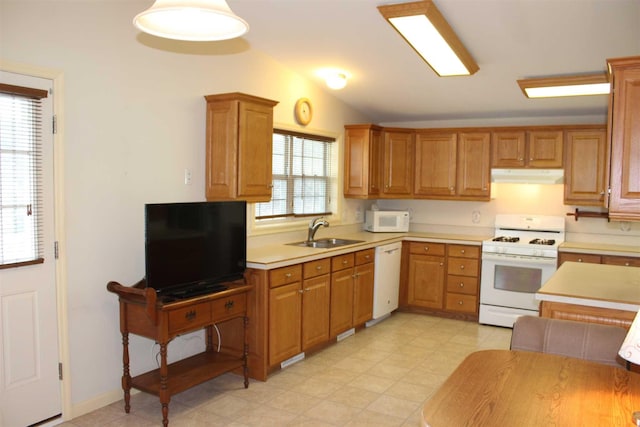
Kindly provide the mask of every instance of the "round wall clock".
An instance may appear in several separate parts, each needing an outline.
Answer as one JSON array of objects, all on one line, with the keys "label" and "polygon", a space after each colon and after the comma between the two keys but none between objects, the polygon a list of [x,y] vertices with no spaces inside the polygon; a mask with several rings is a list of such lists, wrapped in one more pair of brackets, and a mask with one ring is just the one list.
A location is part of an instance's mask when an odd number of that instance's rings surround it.
[{"label": "round wall clock", "polygon": [[302,125],[306,125],[309,124],[312,118],[312,105],[310,100],[306,98],[301,98],[296,101],[294,113],[297,122]]}]

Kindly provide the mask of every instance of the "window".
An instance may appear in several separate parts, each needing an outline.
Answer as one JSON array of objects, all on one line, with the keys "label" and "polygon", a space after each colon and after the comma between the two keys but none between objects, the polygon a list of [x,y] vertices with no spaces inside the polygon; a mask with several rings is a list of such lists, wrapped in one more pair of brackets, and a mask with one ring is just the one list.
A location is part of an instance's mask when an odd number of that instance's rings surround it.
[{"label": "window", "polygon": [[0,268],[43,262],[42,227],[41,213],[42,209],[42,120],[41,99],[47,97],[47,92],[43,90],[0,84]]},{"label": "window", "polygon": [[331,138],[275,129],[273,136],[272,172],[273,178],[273,188],[271,202],[256,203],[256,220],[266,219],[323,215],[329,215],[331,210],[332,150],[335,140]]}]

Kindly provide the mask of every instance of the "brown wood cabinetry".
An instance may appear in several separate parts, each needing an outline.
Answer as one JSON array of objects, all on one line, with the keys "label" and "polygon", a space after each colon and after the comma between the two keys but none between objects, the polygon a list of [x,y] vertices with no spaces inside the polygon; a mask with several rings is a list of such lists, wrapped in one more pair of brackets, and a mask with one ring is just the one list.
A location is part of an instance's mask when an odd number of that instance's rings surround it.
[{"label": "brown wood cabinetry", "polygon": [[609,128],[608,143],[610,147],[610,196],[608,202],[609,218],[616,220],[640,220],[640,126],[638,126],[638,117],[640,117],[640,56],[635,57],[612,59],[608,60],[609,78],[612,87],[609,105]]},{"label": "brown wood cabinetry", "polygon": [[374,125],[347,125],[345,129],[344,174],[344,196],[348,198],[377,198],[380,193],[382,158],[382,128]]},{"label": "brown wood cabinetry", "polygon": [[406,198],[412,195],[413,181],[414,131],[410,129],[389,129],[383,130],[383,165],[382,176],[383,180],[382,193],[382,197],[389,198]]},{"label": "brown wood cabinetry", "polygon": [[[171,396],[230,371],[242,369],[244,376],[244,387],[249,387],[247,362],[248,348],[247,322],[247,296],[252,287],[239,281],[231,283],[226,291],[172,302],[158,302],[154,289],[146,288],[146,284],[142,281],[132,287],[126,287],[116,282],[110,282],[106,289],[119,295],[120,317],[120,328],[123,346],[123,367],[122,386],[124,393],[125,412],[130,413],[130,390],[133,388],[159,396],[164,426],[168,425],[168,407]],[[159,368],[133,377],[130,375],[129,334],[139,335],[157,342],[159,346]],[[167,360],[169,342],[178,335],[198,330],[205,328],[206,348],[203,352],[170,364]],[[214,337],[213,328],[219,324],[223,340],[219,342]],[[241,337],[236,343],[235,337]]]},{"label": "brown wood cabinetry", "polygon": [[445,244],[437,243],[413,242],[409,242],[409,265],[407,289],[407,305],[426,308],[441,309],[444,307],[444,290],[446,270],[445,263]]},{"label": "brown wood cabinetry", "polygon": [[375,249],[369,249],[360,251],[355,253],[355,265],[353,317],[353,326],[358,326],[366,322],[372,318],[373,314],[373,300],[375,267],[374,263],[375,255]]},{"label": "brown wood cabinetry", "polygon": [[520,168],[524,167],[541,168],[563,168],[563,130],[555,129],[545,130],[540,128],[535,130],[513,130],[495,131],[492,135],[492,168]]},{"label": "brown wood cabinetry", "polygon": [[478,309],[480,258],[480,247],[476,246],[448,244],[447,247],[447,280],[445,310],[476,314],[478,314]]},{"label": "brown wood cabinetry", "polygon": [[589,254],[569,252],[560,252],[558,259],[558,267],[566,261],[614,265],[640,267],[640,256],[636,257],[613,255],[594,254],[590,253]]},{"label": "brown wood cabinetry", "polygon": [[415,150],[415,174],[413,195],[417,198],[427,198],[469,200],[490,200],[490,132],[473,132],[459,133],[448,131],[418,131],[416,135]]},{"label": "brown wood cabinetry", "polygon": [[606,162],[606,129],[588,130],[567,130],[564,149],[565,154],[564,165],[565,172],[564,199],[564,204],[579,205],[604,206],[606,187],[606,175],[607,171]]},{"label": "brown wood cabinetry", "polygon": [[240,93],[222,94],[205,96],[207,103],[206,128],[206,177],[205,192],[207,200],[231,200],[236,199],[257,202],[269,201],[271,197],[272,181],[272,158],[273,108],[278,102]]}]

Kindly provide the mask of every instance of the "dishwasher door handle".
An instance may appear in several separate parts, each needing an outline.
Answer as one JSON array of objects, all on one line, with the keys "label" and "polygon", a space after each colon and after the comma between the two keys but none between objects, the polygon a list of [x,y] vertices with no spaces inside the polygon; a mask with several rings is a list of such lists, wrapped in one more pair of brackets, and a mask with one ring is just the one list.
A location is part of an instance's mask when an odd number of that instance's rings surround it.
[{"label": "dishwasher door handle", "polygon": [[400,249],[395,248],[393,249],[383,251],[388,254],[392,254],[398,251]]}]

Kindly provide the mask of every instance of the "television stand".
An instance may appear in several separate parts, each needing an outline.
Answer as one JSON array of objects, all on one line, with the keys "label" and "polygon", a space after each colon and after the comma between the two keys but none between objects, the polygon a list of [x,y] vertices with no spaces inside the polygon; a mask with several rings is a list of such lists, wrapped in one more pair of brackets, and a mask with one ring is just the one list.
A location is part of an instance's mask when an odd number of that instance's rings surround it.
[{"label": "television stand", "polygon": [[[247,296],[252,287],[242,280],[226,283],[227,290],[176,301],[166,302],[158,300],[155,290],[147,287],[143,280],[132,286],[128,287],[112,281],[108,283],[107,289],[118,295],[120,308],[120,328],[123,346],[123,367],[122,386],[124,393],[125,413],[130,413],[130,389],[134,388],[158,396],[162,407],[163,426],[168,426],[168,406],[171,396],[230,371],[242,369],[244,377],[244,388],[249,386],[247,361],[248,349],[248,337]],[[132,377],[129,370],[130,357],[128,347],[129,333],[155,340],[160,346],[160,368]],[[166,363],[168,343],[178,335],[205,328],[206,346],[204,352],[170,364]],[[221,322],[233,322],[233,326],[239,323],[237,328],[224,328],[225,332],[236,336],[215,345],[213,327]],[[238,344],[237,334],[242,337]]]}]

